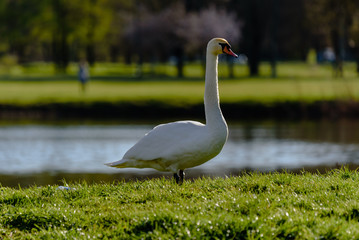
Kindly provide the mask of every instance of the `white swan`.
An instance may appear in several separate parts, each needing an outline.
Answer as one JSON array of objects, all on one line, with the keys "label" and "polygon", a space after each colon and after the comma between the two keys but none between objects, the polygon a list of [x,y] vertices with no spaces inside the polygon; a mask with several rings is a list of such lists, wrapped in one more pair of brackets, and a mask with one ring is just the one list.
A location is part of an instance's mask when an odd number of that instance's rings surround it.
[{"label": "white swan", "polygon": [[217,65],[218,67],[218,55],[224,53],[237,57],[226,40],[221,38],[214,38],[207,44],[206,63],[205,88],[204,100],[206,124],[194,121],[179,121],[166,124],[158,125],[141,139],[131,148],[127,151],[121,160],[105,164],[112,167],[123,168],[133,167],[134,168],[152,168],[161,171],[168,171],[173,172],[177,183],[183,182],[184,176],[184,169],[194,167],[203,164],[217,155],[222,149],[227,139],[228,133],[227,125],[223,116],[219,105],[218,82]]}]

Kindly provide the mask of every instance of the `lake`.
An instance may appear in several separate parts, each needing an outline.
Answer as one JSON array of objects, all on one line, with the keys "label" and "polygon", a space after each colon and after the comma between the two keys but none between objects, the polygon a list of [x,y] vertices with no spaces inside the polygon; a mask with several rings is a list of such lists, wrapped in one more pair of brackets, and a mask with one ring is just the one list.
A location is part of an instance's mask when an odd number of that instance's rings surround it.
[{"label": "lake", "polygon": [[[0,183],[4,186],[61,184],[61,179],[68,181],[75,181],[84,180],[92,182],[112,181],[116,179],[143,179],[148,177],[172,175],[148,169],[118,169],[107,167],[103,163],[119,160],[130,147],[147,132],[153,128],[154,124],[139,124],[135,125],[127,124],[90,124],[86,125],[68,124],[21,124],[1,123],[0,128]],[[233,123],[229,124],[230,135],[228,141],[219,155],[210,161],[200,166],[186,171],[189,178],[201,176],[224,176],[238,173],[245,169],[249,170],[268,171],[284,169],[314,169],[318,168],[340,166],[344,164],[359,165],[359,121],[351,120],[342,120],[338,121],[288,122],[259,122]]]}]

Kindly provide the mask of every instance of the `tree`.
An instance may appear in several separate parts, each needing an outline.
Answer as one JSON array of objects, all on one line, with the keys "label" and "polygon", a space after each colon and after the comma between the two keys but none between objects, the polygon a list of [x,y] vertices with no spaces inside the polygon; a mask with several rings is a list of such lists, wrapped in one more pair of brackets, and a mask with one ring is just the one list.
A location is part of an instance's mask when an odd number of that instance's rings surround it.
[{"label": "tree", "polygon": [[104,39],[109,30],[110,23],[112,19],[112,12],[109,7],[107,0],[89,0],[85,1],[77,0],[52,0],[53,26],[52,30],[53,32],[52,38],[53,54],[56,65],[60,71],[65,71],[70,59],[70,51],[74,44],[76,44],[76,55],[80,54],[79,58],[85,58],[89,61],[90,65],[94,65],[96,58],[96,46],[100,46],[100,44]]},{"label": "tree", "polygon": [[100,46],[109,31],[110,24],[112,20],[113,13],[112,12],[107,4],[107,0],[91,0],[86,2],[83,7],[85,8],[84,24],[85,32],[82,36],[78,36],[83,40],[85,46],[86,52],[86,57],[88,61],[91,66],[95,64],[96,58],[96,47]]},{"label": "tree", "polygon": [[[183,4],[177,3],[154,14],[144,7],[139,9],[140,13],[138,17],[128,23],[125,33],[125,37],[129,43],[135,43],[137,49],[141,50],[142,57],[149,59],[149,56],[154,56],[158,59],[163,60],[167,60],[170,55],[176,56],[178,77],[183,77],[184,53],[191,55],[202,53],[205,48],[207,43],[211,38],[220,36],[225,38],[231,42],[237,42],[239,37],[239,23],[235,16],[223,10],[218,10],[214,7],[204,9],[199,12],[194,12],[186,13]],[[141,41],[141,39],[146,39],[146,41]]]},{"label": "tree", "polygon": [[241,24],[236,18],[234,14],[228,12],[223,9],[219,10],[216,7],[212,6],[202,10],[197,13],[189,13],[185,20],[184,19],[182,27],[178,30],[178,34],[184,38],[186,42],[186,52],[192,52],[205,51],[205,47],[209,40],[215,37],[222,37],[226,39],[230,42],[234,43],[238,41],[240,36],[240,31],[239,31]]},{"label": "tree", "polygon": [[109,59],[113,62],[118,61],[121,55],[125,56],[125,62],[130,63],[131,61],[128,46],[124,38],[124,33],[128,23],[132,22],[136,6],[136,1],[118,0],[109,0],[108,6],[112,11],[111,13],[112,17],[112,21],[110,22],[109,29],[105,37],[106,41],[107,39],[108,47],[107,52],[108,50]]},{"label": "tree", "polygon": [[[154,59],[163,60],[168,60],[169,56],[175,55],[177,59],[177,63],[178,77],[183,77],[183,39],[177,32],[178,28],[180,28],[182,23],[182,19],[185,19],[185,14],[183,6],[177,3],[176,5],[166,8],[155,14],[151,12],[143,6],[138,9],[138,11],[133,20],[128,22],[124,35],[128,43],[133,45],[133,49],[137,50],[137,53],[141,63],[143,58],[152,62]],[[145,39],[145,41],[141,40]]]},{"label": "tree", "polygon": [[51,4],[52,10],[52,43],[53,57],[58,71],[65,72],[70,60],[70,38],[76,31],[79,25],[83,24],[84,18],[83,19],[84,13],[82,5],[79,1],[61,0],[52,0]]},{"label": "tree", "polygon": [[[185,50],[189,55],[195,53],[200,53],[200,54],[204,60],[206,46],[209,40],[215,37],[222,37],[226,39],[233,44],[237,43],[240,37],[240,32],[241,22],[237,20],[235,14],[228,12],[223,9],[219,9],[212,5],[208,8],[204,8],[198,12],[192,12],[187,14],[188,16],[183,20],[182,27],[178,29],[178,35],[182,37],[186,42],[185,46]],[[230,77],[233,77],[233,66],[234,65],[230,64]]]},{"label": "tree", "polygon": [[0,30],[2,38],[0,39],[5,46],[8,53],[16,55],[20,63],[32,60],[28,57],[36,58],[33,53],[34,48],[38,48],[42,39],[46,38],[46,33],[41,33],[39,28],[44,27],[43,21],[47,18],[45,13],[46,7],[46,1],[40,0],[35,4],[29,1],[1,1],[0,8],[1,13],[0,16],[1,25]]},{"label": "tree", "polygon": [[[359,10],[356,10],[353,16],[352,24],[349,30],[349,34],[350,38],[349,41],[349,45],[353,52],[354,57],[357,64],[356,70],[359,75]],[[359,5],[358,7],[355,9],[358,9]]]},{"label": "tree", "polygon": [[262,51],[263,43],[265,36],[265,31],[268,26],[268,19],[270,6],[270,1],[264,0],[253,0],[249,1],[243,0],[232,0],[229,5],[233,9],[235,9],[239,18],[243,22],[242,35],[244,36],[241,40],[240,48],[244,54],[248,56],[248,64],[250,75],[254,76],[259,74],[259,64],[261,60]]},{"label": "tree", "polygon": [[324,44],[316,44],[321,46],[324,45],[333,47],[335,55],[335,62],[333,66],[334,68],[335,76],[343,76],[343,61],[346,54],[346,50],[348,46],[349,32],[348,30],[353,22],[353,16],[355,16],[358,3],[354,0],[344,0],[340,1],[332,0],[311,0],[313,1],[306,0],[306,9],[311,26],[312,33],[314,36],[320,34],[319,41],[324,41]]},{"label": "tree", "polygon": [[310,47],[308,22],[305,18],[305,13],[304,0],[253,0],[249,1],[245,0],[230,0],[228,6],[231,10],[236,12],[238,19],[242,22],[241,31],[243,37],[240,39],[239,48],[248,58],[248,64],[250,75],[254,76],[259,74],[259,63],[264,60],[272,62],[272,76],[275,76],[275,61],[283,59],[298,59],[302,60],[306,58],[306,55]]},{"label": "tree", "polygon": [[[142,5],[137,9],[137,13],[133,17],[129,19],[124,33],[124,37],[129,45],[137,52],[140,66],[143,60],[153,61],[154,59],[167,60],[178,44],[179,40],[177,35],[174,32],[181,17],[182,19],[184,12],[179,5],[176,9],[170,8],[165,9],[153,15],[146,7]],[[180,69],[178,75],[182,74]]]}]

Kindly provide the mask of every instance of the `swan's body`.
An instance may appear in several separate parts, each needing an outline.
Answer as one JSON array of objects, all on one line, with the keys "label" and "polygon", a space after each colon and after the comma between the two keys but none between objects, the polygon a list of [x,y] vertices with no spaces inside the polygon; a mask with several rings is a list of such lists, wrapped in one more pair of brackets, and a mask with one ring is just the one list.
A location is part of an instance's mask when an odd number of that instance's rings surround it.
[{"label": "swan's body", "polygon": [[208,130],[208,126],[202,124],[198,122],[190,121],[180,121],[161,125],[156,127],[142,138],[131,148],[127,151],[122,160],[110,164],[110,166],[119,167],[152,168],[162,171],[168,171],[176,173],[180,168],[181,170],[199,165],[207,161],[217,155],[223,147],[227,137],[227,131],[225,123],[222,127],[222,131],[212,132]]},{"label": "swan's body", "polygon": [[[214,38],[207,44],[205,91],[204,99],[206,119],[206,125],[199,122],[191,121],[179,121],[166,124],[158,125],[141,139],[131,148],[127,151],[121,160],[106,165],[119,168],[135,167],[133,168],[153,168],[160,171],[169,171],[174,173],[177,181],[183,180],[183,170],[200,165],[216,156],[222,149],[227,139],[228,133],[228,128],[219,106],[218,81],[217,67],[218,65],[218,54],[225,53],[236,56],[230,49],[230,46],[226,40],[219,38]],[[180,169],[180,177],[176,174]]]}]

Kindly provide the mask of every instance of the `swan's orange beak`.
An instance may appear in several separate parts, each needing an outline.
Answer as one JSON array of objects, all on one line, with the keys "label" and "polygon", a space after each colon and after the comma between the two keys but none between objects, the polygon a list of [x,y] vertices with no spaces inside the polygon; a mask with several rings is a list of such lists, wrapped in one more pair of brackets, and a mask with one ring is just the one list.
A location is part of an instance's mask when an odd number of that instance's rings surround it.
[{"label": "swan's orange beak", "polygon": [[233,52],[230,47],[226,46],[223,48],[223,52],[234,57],[238,58],[238,55]]}]

